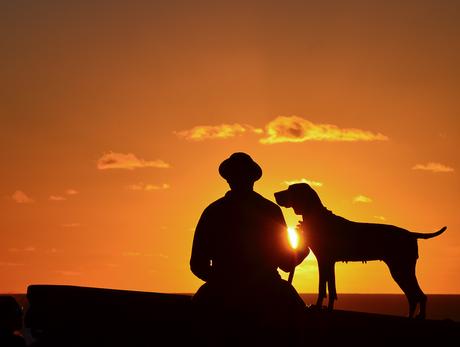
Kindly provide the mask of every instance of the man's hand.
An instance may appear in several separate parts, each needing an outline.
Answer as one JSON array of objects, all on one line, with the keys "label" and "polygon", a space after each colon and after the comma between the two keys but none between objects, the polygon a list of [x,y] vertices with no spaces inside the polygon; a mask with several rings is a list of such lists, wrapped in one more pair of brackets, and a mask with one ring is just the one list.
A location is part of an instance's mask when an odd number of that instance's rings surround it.
[{"label": "man's hand", "polygon": [[297,248],[295,250],[296,264],[295,266],[299,265],[305,258],[309,255],[310,251],[307,240],[306,235],[305,226],[302,221],[301,224],[300,222],[296,227],[296,231],[298,235],[299,239],[299,243]]}]

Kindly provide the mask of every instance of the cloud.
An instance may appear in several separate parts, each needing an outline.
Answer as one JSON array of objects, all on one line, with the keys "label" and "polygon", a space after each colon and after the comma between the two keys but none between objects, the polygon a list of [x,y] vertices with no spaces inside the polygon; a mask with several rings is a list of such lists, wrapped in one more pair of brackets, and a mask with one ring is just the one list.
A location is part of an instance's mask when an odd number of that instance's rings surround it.
[{"label": "cloud", "polygon": [[142,253],[134,251],[126,251],[122,253],[123,256],[128,257],[135,257],[142,256]]},{"label": "cloud", "polygon": [[71,188],[69,189],[67,189],[65,193],[68,195],[75,195],[79,194],[79,191],[76,190]]},{"label": "cloud", "polygon": [[165,183],[161,185],[146,184],[142,183],[137,183],[139,184],[132,184],[127,186],[127,189],[135,191],[153,191],[169,189],[170,187],[170,185]]},{"label": "cloud", "polygon": [[[49,198],[50,201],[63,201],[67,200],[67,197],[60,195],[50,195]],[[73,189],[69,188],[71,189],[67,189],[64,193],[69,196],[76,195],[79,193],[77,190]]]},{"label": "cloud", "polygon": [[233,124],[209,125],[200,126],[196,126],[188,130],[179,131],[174,133],[178,136],[191,141],[202,141],[212,139],[224,139],[233,137],[241,135],[248,132],[258,133],[262,133],[264,131],[261,129],[255,128],[249,125],[243,125],[237,123]]},{"label": "cloud", "polygon": [[20,190],[18,190],[13,193],[12,198],[16,203],[25,204],[35,203],[34,202],[34,200],[28,196],[27,195],[27,194]]},{"label": "cloud", "polygon": [[99,170],[114,169],[125,169],[132,170],[138,168],[144,168],[148,167],[159,168],[170,168],[170,164],[167,163],[162,160],[158,159],[159,160],[148,161],[143,159],[137,158],[134,154],[130,153],[125,154],[123,153],[117,153],[112,151],[104,154],[97,162],[97,167]]},{"label": "cloud", "polygon": [[20,248],[12,247],[14,248],[9,248],[8,251],[13,253],[20,252],[34,252],[36,251],[36,247],[34,246],[28,246],[24,248]]},{"label": "cloud", "polygon": [[386,221],[386,218],[384,216],[378,215],[376,215],[373,217],[381,221]]},{"label": "cloud", "polygon": [[122,252],[122,256],[127,257],[155,257],[163,259],[169,259],[169,256],[162,253],[143,253],[136,251],[124,251],[126,252]]},{"label": "cloud", "polygon": [[353,202],[356,203],[371,203],[372,201],[372,199],[366,196],[362,195],[358,195],[353,198]]},{"label": "cloud", "polygon": [[318,181],[309,180],[305,178],[301,178],[301,179],[289,181],[284,181],[283,183],[287,185],[290,185],[298,183],[306,183],[311,186],[314,187],[319,187],[323,186],[323,183]]},{"label": "cloud", "polygon": [[7,262],[0,261],[0,267],[10,267],[23,266],[25,265],[21,263]]},{"label": "cloud", "polygon": [[49,195],[49,200],[54,201],[63,201],[68,200],[65,197],[61,196],[51,195],[50,197]]},{"label": "cloud", "polygon": [[155,254],[154,256],[165,259],[169,259],[169,256],[161,253],[157,253],[159,254]]},{"label": "cloud", "polygon": [[323,141],[337,142],[340,141],[346,142],[361,141],[379,141],[388,140],[388,137],[379,133],[376,134],[368,131],[352,128],[340,128],[335,125],[327,124],[315,124],[303,118],[296,116],[279,116],[265,126],[265,137],[259,140],[264,144],[271,144],[287,142]]},{"label": "cloud", "polygon": [[248,133],[253,133],[264,136],[258,141],[263,144],[270,144],[288,142],[323,141],[337,142],[370,141],[381,141],[388,140],[388,137],[382,134],[354,128],[339,128],[338,126],[329,124],[316,124],[299,116],[280,116],[266,124],[265,129],[258,128],[247,124],[233,123],[235,124],[205,125],[196,126],[190,129],[181,131],[174,132],[177,136],[190,141],[202,141],[212,139],[228,139]]},{"label": "cloud", "polygon": [[441,173],[452,172],[455,170],[451,167],[447,166],[440,163],[432,162],[430,162],[426,164],[417,164],[411,168],[414,170],[418,170],[429,171],[436,173]]}]

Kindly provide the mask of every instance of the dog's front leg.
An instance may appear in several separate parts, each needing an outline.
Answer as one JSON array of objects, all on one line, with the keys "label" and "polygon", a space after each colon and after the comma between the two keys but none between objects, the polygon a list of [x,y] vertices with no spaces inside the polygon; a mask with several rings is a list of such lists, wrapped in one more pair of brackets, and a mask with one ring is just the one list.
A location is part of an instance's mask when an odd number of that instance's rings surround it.
[{"label": "dog's front leg", "polygon": [[317,299],[316,305],[318,308],[322,308],[323,299],[327,296],[326,293],[327,271],[326,262],[323,260],[318,259],[319,280],[318,298]]},{"label": "dog's front leg", "polygon": [[335,262],[332,262],[327,264],[327,273],[328,293],[329,293],[328,308],[329,310],[333,310],[334,305],[334,301],[337,300],[336,286],[335,277]]}]

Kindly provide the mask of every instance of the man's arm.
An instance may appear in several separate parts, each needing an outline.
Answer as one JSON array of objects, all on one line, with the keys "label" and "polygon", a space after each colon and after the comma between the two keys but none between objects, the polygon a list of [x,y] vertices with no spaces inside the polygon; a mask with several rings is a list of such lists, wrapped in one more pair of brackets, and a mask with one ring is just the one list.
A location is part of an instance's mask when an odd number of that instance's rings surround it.
[{"label": "man's arm", "polygon": [[299,240],[301,241],[296,249],[293,249],[289,243],[287,232],[287,226],[284,217],[280,208],[278,207],[276,210],[276,224],[278,227],[277,238],[278,236],[279,262],[278,267],[285,272],[289,272],[293,271],[295,267],[301,263],[308,255],[310,251],[303,240]]},{"label": "man's arm", "polygon": [[201,216],[196,228],[195,231],[190,262],[190,267],[193,274],[205,282],[209,280],[212,268],[211,265],[211,260],[209,246],[209,237],[208,230],[210,226],[210,218],[208,210],[206,209]]}]

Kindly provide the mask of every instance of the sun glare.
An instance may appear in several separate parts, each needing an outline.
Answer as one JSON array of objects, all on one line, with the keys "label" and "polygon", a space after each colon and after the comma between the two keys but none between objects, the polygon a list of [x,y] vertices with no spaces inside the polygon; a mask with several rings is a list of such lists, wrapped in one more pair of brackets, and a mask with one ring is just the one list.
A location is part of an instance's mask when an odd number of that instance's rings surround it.
[{"label": "sun glare", "polygon": [[292,248],[295,249],[298,247],[299,243],[299,236],[296,230],[292,227],[288,227],[288,230],[287,228],[289,242]]}]

